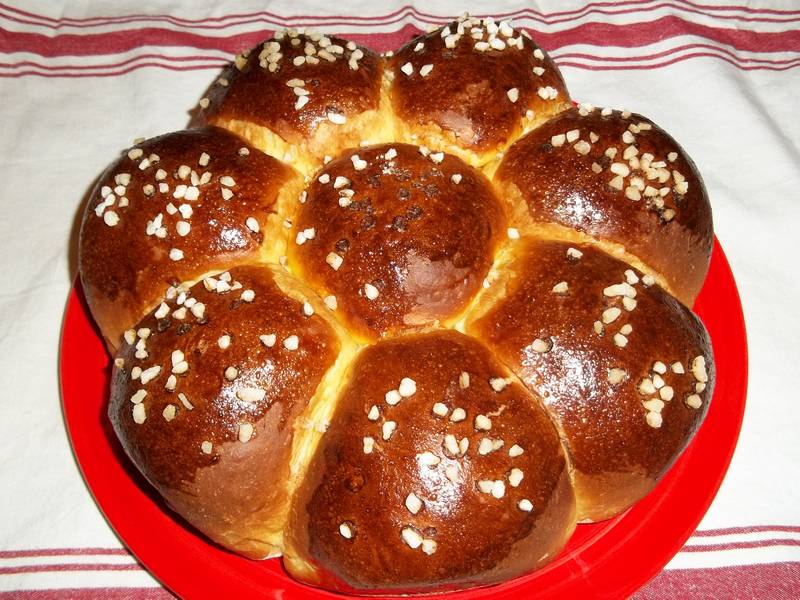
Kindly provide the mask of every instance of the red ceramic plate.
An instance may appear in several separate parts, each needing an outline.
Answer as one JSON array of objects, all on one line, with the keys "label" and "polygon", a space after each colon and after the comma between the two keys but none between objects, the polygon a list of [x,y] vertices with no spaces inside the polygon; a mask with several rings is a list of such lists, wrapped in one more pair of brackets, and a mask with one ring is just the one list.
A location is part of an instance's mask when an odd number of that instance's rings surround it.
[{"label": "red ceramic plate", "polygon": [[[715,244],[708,278],[694,308],[707,327],[713,343],[717,372],[716,388],[705,422],[689,447],[652,493],[623,515],[603,523],[579,526],[565,550],[547,568],[498,586],[447,595],[447,600],[568,598],[619,598],[629,595],[653,577],[675,555],[695,529],[713,499],[727,469],[738,435],[745,404],[747,373],[747,345],[742,310],[734,279],[720,244]],[[124,455],[106,417],[110,360],[88,311],[79,283],[75,285],[68,300],[62,334],[60,363],[63,408],[75,455],[96,501],[115,531],[142,563],[171,590],[182,597],[343,598],[290,580],[279,560],[249,561],[214,545],[169,511]]]}]

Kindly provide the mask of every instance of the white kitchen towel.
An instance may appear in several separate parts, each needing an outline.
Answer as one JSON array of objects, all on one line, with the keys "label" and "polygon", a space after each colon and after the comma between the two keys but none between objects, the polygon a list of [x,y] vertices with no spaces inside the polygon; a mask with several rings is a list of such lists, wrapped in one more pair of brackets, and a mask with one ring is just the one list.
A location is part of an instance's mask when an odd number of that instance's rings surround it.
[{"label": "white kitchen towel", "polygon": [[600,106],[624,107],[642,113],[669,130],[697,162],[712,198],[716,232],[728,255],[742,297],[749,337],[750,379],[747,407],[739,444],[721,491],[695,534],[661,574],[640,592],[642,598],[707,597],[790,597],[800,589],[800,451],[796,441],[800,417],[796,383],[800,378],[800,313],[795,306],[800,290],[796,267],[800,213],[800,4],[791,0],[733,4],[678,0],[629,0],[622,2],[452,2],[422,3],[247,1],[22,1],[0,5],[0,312],[0,590],[17,595],[59,589],[63,597],[119,597],[127,588],[136,598],[168,595],[122,547],[91,498],[74,461],[61,415],[57,363],[62,312],[75,272],[75,242],[82,200],[107,163],[134,139],[182,128],[206,86],[230,56],[287,25],[339,33],[384,51],[417,32],[464,11],[505,16],[529,30],[561,66],[573,97]]}]

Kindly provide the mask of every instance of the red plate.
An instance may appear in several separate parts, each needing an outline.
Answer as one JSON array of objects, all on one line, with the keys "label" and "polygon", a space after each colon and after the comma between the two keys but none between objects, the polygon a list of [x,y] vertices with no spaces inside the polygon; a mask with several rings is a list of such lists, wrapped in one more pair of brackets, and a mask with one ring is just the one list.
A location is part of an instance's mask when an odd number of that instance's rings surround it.
[{"label": "red plate", "polygon": [[[747,376],[747,345],[742,310],[734,279],[719,242],[714,247],[708,278],[694,308],[707,327],[713,343],[717,373],[716,388],[704,425],[676,464],[650,495],[624,514],[601,524],[580,525],[564,551],[546,568],[503,585],[447,595],[447,600],[619,597],[627,596],[652,578],[675,555],[695,529],[716,494],[731,459],[744,413]],[[68,299],[61,341],[61,386],[64,415],[74,451],[85,479],[107,520],[138,559],[165,585],[181,597],[343,598],[292,581],[283,569],[280,560],[252,561],[228,552],[211,543],[169,511],[125,456],[106,417],[110,360],[89,313],[80,285],[76,283]]]}]

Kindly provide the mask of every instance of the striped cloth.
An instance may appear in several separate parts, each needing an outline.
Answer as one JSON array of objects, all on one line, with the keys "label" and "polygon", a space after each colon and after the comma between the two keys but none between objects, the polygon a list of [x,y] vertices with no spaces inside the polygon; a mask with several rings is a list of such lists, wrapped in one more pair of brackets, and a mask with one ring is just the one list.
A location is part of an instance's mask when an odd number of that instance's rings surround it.
[{"label": "striped cloth", "polygon": [[796,228],[800,221],[800,4],[795,0],[769,0],[769,5],[711,4],[710,0],[540,1],[532,8],[519,4],[443,2],[410,5],[359,0],[305,7],[289,0],[236,2],[173,0],[161,4],[129,0],[109,3],[25,1],[0,5],[0,109],[4,133],[0,137],[0,268],[4,282],[0,294],[0,483],[0,592],[20,597],[170,598],[114,536],[87,492],[71,454],[60,413],[56,363],[63,303],[74,275],[78,205],[108,161],[131,140],[184,127],[189,110],[231,55],[288,25],[337,32],[381,51],[395,47],[415,32],[466,9],[513,18],[515,24],[528,28],[561,66],[574,97],[601,106],[624,107],[641,112],[667,128],[693,156],[704,175],[713,202],[716,231],[728,254],[742,294],[750,342],[751,369],[748,405],[738,449],[719,494],[699,528],[661,574],[638,592],[636,598],[784,598],[800,596],[800,453],[796,441],[799,410],[794,382],[800,380],[799,313],[790,306],[800,295],[794,262],[798,249]]}]

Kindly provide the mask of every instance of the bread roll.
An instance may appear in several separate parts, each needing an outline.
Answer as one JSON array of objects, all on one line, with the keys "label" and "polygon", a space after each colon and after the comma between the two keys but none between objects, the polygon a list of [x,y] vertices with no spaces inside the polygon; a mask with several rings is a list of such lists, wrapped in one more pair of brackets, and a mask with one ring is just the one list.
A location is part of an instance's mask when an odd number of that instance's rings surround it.
[{"label": "bread roll", "polygon": [[467,16],[413,39],[399,50],[391,60],[393,78],[391,92],[395,117],[396,139],[447,151],[476,166],[490,162],[525,130],[535,127],[571,105],[566,87],[557,66],[530,37],[526,31],[512,28],[507,22],[497,22],[490,17],[483,19]]},{"label": "bread roll", "polygon": [[500,204],[484,176],[456,157],[404,144],[393,144],[349,150],[326,166],[308,186],[308,193],[297,215],[295,244],[290,244],[289,261],[291,268],[324,296],[333,295],[339,307],[337,315],[363,340],[441,321],[452,321],[475,293],[489,269],[498,239],[505,238],[504,217]]},{"label": "bread roll", "polygon": [[255,559],[279,555],[292,486],[291,459],[315,428],[324,430],[326,407],[320,406],[326,373],[336,374],[334,367],[343,345],[347,345],[327,318],[327,310],[308,290],[279,270],[246,265],[206,278],[192,287],[175,288],[157,309],[124,335],[127,342],[115,358],[109,416],[127,454],[175,511],[219,544]]},{"label": "bread roll", "polygon": [[112,350],[120,346],[122,332],[136,324],[140,318],[158,304],[168,287],[197,279],[206,272],[223,269],[242,262],[276,261],[285,252],[286,236],[283,220],[294,209],[303,181],[292,168],[262,153],[232,134],[217,128],[204,128],[170,133],[136,144],[111,165],[100,178],[86,205],[81,230],[79,248],[79,272],[88,303],[101,332]]},{"label": "bread roll", "polygon": [[575,502],[556,428],[539,403],[486,348],[473,339],[452,331],[439,331],[380,342],[362,351],[355,360],[341,390],[333,420],[295,496],[287,532],[286,565],[290,572],[305,580],[337,591],[428,592],[501,581],[528,571],[547,561],[563,545],[575,526]]},{"label": "bread roll", "polygon": [[705,415],[713,391],[714,373],[710,340],[700,320],[641,272],[589,245],[521,239],[503,276],[472,311],[466,331],[484,342],[542,399],[557,425],[569,457],[580,521],[600,521],[620,513],[649,492],[691,439]]},{"label": "bread roll", "polygon": [[514,143],[498,167],[494,180],[500,197],[506,200],[512,222],[522,229],[539,228],[534,234],[597,241],[609,252],[615,254],[658,278],[670,292],[688,306],[692,305],[705,280],[713,244],[713,229],[710,205],[702,179],[694,164],[672,137],[640,114],[580,106],[561,114]]},{"label": "bread roll", "polygon": [[207,97],[200,101],[201,116],[206,122],[228,128],[272,156],[291,162],[303,172],[311,172],[326,155],[335,156],[346,148],[356,146],[364,139],[375,143],[392,139],[388,100],[383,88],[383,59],[371,50],[339,37],[316,34],[303,34],[287,29],[235,58],[235,62],[213,84]]}]

